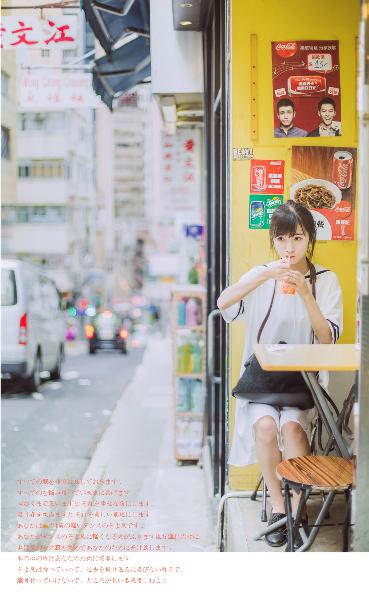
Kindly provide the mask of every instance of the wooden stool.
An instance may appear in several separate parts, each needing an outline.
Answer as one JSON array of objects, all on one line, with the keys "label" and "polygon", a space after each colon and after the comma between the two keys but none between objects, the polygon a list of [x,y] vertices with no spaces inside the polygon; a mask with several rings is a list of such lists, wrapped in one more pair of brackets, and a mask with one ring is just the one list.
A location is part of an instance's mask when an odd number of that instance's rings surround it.
[{"label": "wooden stool", "polygon": [[[343,532],[343,551],[348,551],[348,531],[350,516],[350,508],[351,488],[353,481],[353,463],[349,459],[333,456],[304,456],[283,461],[277,466],[276,471],[278,478],[282,480],[283,485],[287,520],[288,540],[287,551],[294,552],[294,544],[299,528],[302,516],[308,497],[313,489],[320,490],[328,493],[313,527],[308,537],[302,535],[303,544],[297,551],[305,551],[312,545],[337,492],[345,491],[347,506],[345,522]],[[293,521],[290,492],[291,488],[301,493],[301,495],[295,519]]]}]

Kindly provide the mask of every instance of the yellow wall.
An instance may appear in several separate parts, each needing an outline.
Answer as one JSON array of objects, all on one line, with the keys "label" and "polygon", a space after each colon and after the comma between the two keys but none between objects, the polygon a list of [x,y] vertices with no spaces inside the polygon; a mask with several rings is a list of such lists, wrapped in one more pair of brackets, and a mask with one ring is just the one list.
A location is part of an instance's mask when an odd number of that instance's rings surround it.
[{"label": "yellow wall", "polygon": [[[278,0],[231,0],[231,103],[232,147],[253,147],[255,158],[285,160],[285,200],[289,193],[292,145],[304,145],[357,147],[356,100],[356,47],[360,15],[360,0],[325,0],[323,4],[317,0]],[[306,40],[339,40],[341,91],[341,117],[343,134],[335,144],[331,138],[298,138],[274,139],[273,134],[273,99],[271,69],[271,41]],[[231,263],[230,280],[234,282],[247,270],[272,258],[269,248],[268,231],[248,230],[249,161],[234,161],[232,165],[231,218]],[[356,241],[317,242],[313,260],[335,271],[341,282],[344,298],[344,332],[340,341],[346,343],[354,342],[355,330],[356,277]],[[258,136],[256,140],[251,140],[250,111],[250,34],[257,34],[257,108]],[[232,327],[231,340],[231,383],[235,383],[238,379],[243,345],[243,327],[235,323]],[[253,466],[244,468],[230,467],[230,486],[236,489],[249,489],[253,486],[258,467]],[[233,422],[233,405],[231,411],[231,422]]]}]

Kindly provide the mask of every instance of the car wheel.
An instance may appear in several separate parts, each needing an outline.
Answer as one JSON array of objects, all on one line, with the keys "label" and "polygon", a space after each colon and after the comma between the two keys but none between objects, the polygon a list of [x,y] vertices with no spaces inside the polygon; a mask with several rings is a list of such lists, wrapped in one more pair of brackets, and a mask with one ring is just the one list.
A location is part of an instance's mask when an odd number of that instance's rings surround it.
[{"label": "car wheel", "polygon": [[40,385],[41,381],[40,373],[42,368],[41,359],[38,353],[35,358],[34,365],[32,373],[25,381],[25,387],[26,391],[31,392],[29,393],[37,392]]},{"label": "car wheel", "polygon": [[50,376],[50,380],[60,380],[61,376],[62,362],[63,364],[64,356],[64,352],[63,347],[60,347],[58,354],[56,363],[55,368],[51,371]]}]

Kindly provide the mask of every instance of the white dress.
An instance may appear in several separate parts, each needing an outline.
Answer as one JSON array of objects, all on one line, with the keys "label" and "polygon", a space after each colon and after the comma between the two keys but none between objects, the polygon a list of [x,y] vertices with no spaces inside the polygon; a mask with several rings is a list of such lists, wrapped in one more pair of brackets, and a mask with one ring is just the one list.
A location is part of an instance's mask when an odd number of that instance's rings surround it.
[{"label": "white dress", "polygon": [[[308,314],[304,302],[298,293],[291,295],[280,293],[278,282],[270,315],[261,336],[260,343],[278,343],[282,341],[291,344],[305,344],[311,343],[312,331]],[[253,351],[253,346],[256,342],[259,328],[267,313],[271,300],[275,283],[273,279],[269,279],[246,296],[237,303],[220,312],[227,323],[243,319],[246,323],[245,341],[242,359],[241,375],[244,369],[244,364]],[[327,320],[331,329],[333,344],[337,341],[342,332],[343,321],[342,292],[337,276],[331,271],[321,266],[316,264],[316,301],[323,315]],[[229,459],[229,463],[236,466],[243,466],[256,463],[252,425],[248,417],[248,410],[249,402],[245,399],[236,398],[235,427]],[[273,263],[266,265],[254,267],[239,279],[244,282]],[[320,372],[319,379],[322,386],[327,387],[328,383],[328,372]],[[309,271],[305,276],[310,286]],[[315,337],[314,343],[319,343]]]}]

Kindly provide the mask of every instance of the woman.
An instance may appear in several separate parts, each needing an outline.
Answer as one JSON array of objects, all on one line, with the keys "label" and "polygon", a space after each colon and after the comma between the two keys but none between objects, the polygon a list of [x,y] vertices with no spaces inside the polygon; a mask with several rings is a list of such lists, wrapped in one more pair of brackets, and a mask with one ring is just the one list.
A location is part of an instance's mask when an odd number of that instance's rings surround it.
[{"label": "woman", "polygon": [[[279,260],[253,268],[241,277],[239,281],[224,290],[218,300],[218,306],[226,322],[243,319],[247,322],[247,326],[242,366],[252,353],[259,329],[268,311],[276,280],[277,286],[271,311],[262,333],[260,343],[312,343],[335,343],[342,332],[342,293],[337,277],[333,272],[318,265],[314,265],[316,274],[315,299],[312,291],[310,266],[316,239],[315,223],[310,211],[302,205],[290,200],[273,211],[270,227],[270,244],[279,256]],[[243,466],[255,462],[255,453],[269,491],[272,508],[268,525],[274,523],[285,516],[284,502],[279,481],[276,475],[276,466],[281,460],[281,451],[286,459],[309,454],[309,431],[311,422],[316,416],[315,408],[304,410],[296,408],[278,408],[263,404],[255,404],[237,398],[235,429],[229,460],[230,465]],[[280,546],[286,543],[286,527],[282,526],[266,536],[267,544],[274,546]],[[328,373],[319,373],[319,381],[326,388],[328,381]],[[293,512],[297,510],[298,496],[294,495],[292,502]],[[282,293],[287,285],[290,293]]]}]

